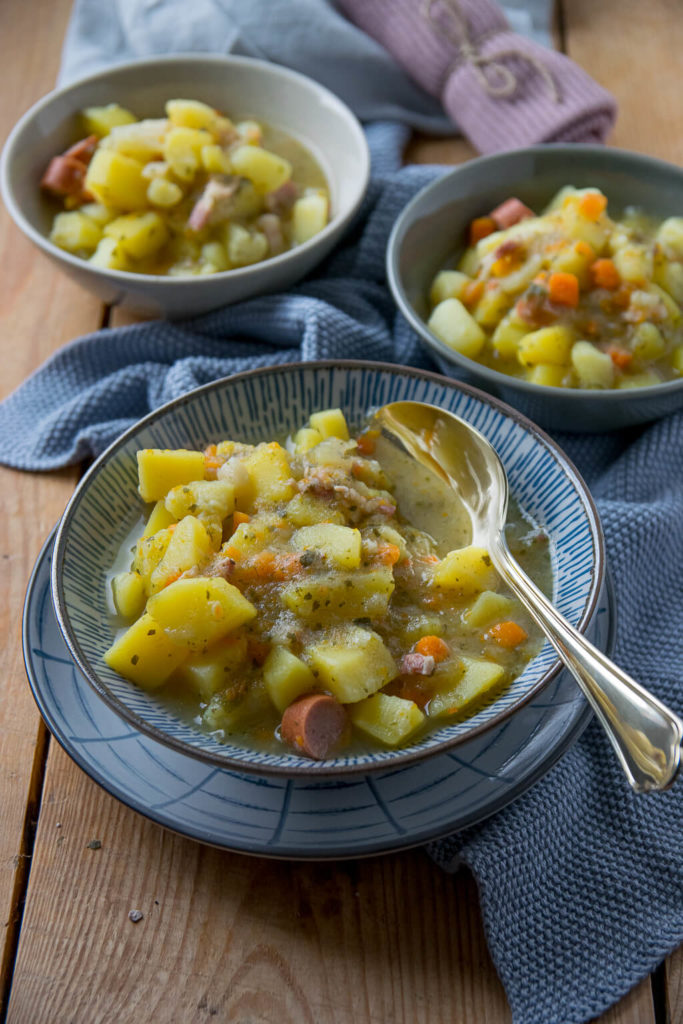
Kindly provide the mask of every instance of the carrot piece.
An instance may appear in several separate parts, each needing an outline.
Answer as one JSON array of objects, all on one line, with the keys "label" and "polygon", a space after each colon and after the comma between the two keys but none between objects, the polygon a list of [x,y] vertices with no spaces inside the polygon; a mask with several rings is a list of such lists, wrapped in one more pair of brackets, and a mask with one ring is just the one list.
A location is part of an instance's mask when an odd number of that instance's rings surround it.
[{"label": "carrot piece", "polygon": [[588,243],[582,240],[578,240],[575,244],[574,248],[577,253],[590,259],[593,260],[595,256],[595,252],[592,246]]},{"label": "carrot piece", "polygon": [[249,514],[236,510],[233,513],[233,533],[239,525],[250,522],[251,517]]},{"label": "carrot piece", "polygon": [[556,272],[551,274],[548,283],[550,300],[554,303],[571,307],[577,307],[579,299],[579,284],[578,279],[575,274],[567,272]]},{"label": "carrot piece", "polygon": [[468,238],[470,246],[475,246],[477,242],[491,234],[497,229],[494,220],[488,216],[484,216],[472,220],[469,226]]},{"label": "carrot piece", "polygon": [[591,220],[597,220],[607,207],[607,198],[598,192],[589,192],[580,199],[578,207],[582,215]]},{"label": "carrot piece", "polygon": [[484,281],[470,281],[465,284],[462,293],[462,300],[464,305],[469,309],[476,305],[484,291]]},{"label": "carrot piece", "polygon": [[450,649],[447,643],[436,635],[425,635],[415,644],[414,651],[426,657],[431,655],[436,662],[440,662],[447,658],[450,653]]},{"label": "carrot piece", "polygon": [[527,632],[515,622],[510,620],[499,622],[491,628],[486,636],[489,639],[493,640],[503,647],[508,648],[513,648],[524,642],[528,637]]},{"label": "carrot piece", "polygon": [[600,258],[590,265],[590,272],[593,283],[595,287],[611,290],[616,290],[619,286],[621,282],[621,278],[617,269],[613,261],[608,258]]},{"label": "carrot piece", "polygon": [[241,557],[241,551],[233,546],[227,546],[222,549],[222,554],[226,557],[234,561],[238,561]]},{"label": "carrot piece", "polygon": [[300,555],[284,553],[276,556],[272,574],[273,579],[280,581],[286,580],[297,573],[301,571],[302,568]]},{"label": "carrot piece", "polygon": [[624,369],[630,365],[633,359],[633,355],[629,352],[614,346],[610,346],[607,350],[615,366],[620,369]]},{"label": "carrot piece", "polygon": [[397,545],[390,543],[378,547],[377,554],[381,563],[385,565],[392,565],[392,566],[398,562],[401,556],[400,548]]},{"label": "carrot piece", "polygon": [[380,432],[376,430],[369,430],[359,436],[357,440],[357,447],[359,452],[363,455],[370,455],[374,453],[376,445],[376,440],[379,436]]}]

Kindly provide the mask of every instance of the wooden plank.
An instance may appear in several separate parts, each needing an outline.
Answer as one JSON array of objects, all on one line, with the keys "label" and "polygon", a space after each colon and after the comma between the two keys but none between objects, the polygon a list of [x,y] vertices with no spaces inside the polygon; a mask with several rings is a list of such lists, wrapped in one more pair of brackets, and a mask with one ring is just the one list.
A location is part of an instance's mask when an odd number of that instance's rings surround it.
[{"label": "wooden plank", "polygon": [[[276,862],[223,853],[169,834],[113,800],[75,768],[53,743],[9,1013],[10,1024],[51,1024],[55,1021],[186,1023],[212,1016],[225,1021],[276,1021],[280,1024],[371,1024],[410,1021],[420,1024],[450,1024],[453,1020],[495,1024],[510,1020],[505,997],[486,950],[473,880],[465,874],[454,880],[432,864],[421,850],[362,862],[319,864]],[[141,909],[145,917],[136,925],[127,919],[130,909]],[[87,849],[91,839],[101,840],[101,850]]]},{"label": "wooden plank", "polygon": [[668,958],[665,967],[667,1024],[683,1024],[683,946]]},{"label": "wooden plank", "polygon": [[[26,681],[21,652],[19,624],[27,580],[41,544],[61,512],[76,479],[72,471],[45,476],[19,474],[0,467],[0,485],[3,495],[3,514],[0,524],[0,552],[3,569],[3,586],[0,592],[0,630],[7,639],[0,652],[0,677],[3,681],[0,708],[0,919],[0,1019],[14,954],[33,825],[42,782],[42,770],[47,735],[35,708]],[[4,342],[0,397],[4,397],[63,342],[98,325],[101,306],[69,281],[21,235],[2,208],[0,212],[0,334]],[[48,17],[38,17],[37,5],[11,0],[3,5],[3,30],[0,34],[0,63],[3,68],[3,102],[0,108],[0,139],[4,139],[19,116],[53,85],[59,58],[57,42],[62,38],[71,0],[53,0]]]}]

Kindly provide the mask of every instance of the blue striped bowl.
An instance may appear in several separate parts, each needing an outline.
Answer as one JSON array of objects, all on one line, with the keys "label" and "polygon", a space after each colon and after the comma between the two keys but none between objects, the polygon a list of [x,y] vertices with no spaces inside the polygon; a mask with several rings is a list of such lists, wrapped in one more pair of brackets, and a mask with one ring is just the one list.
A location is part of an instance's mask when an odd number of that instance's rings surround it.
[{"label": "blue striped bowl", "polygon": [[498,450],[508,474],[512,496],[549,533],[556,607],[573,624],[584,631],[592,620],[604,577],[604,545],[597,513],[583,481],[565,455],[532,423],[498,401],[463,384],[409,368],[362,362],[319,362],[254,370],[206,385],[157,410],[136,424],[103,453],[81,482],[63,516],[57,534],[52,569],[52,592],[59,626],[78,667],[101,698],[127,723],[177,750],[214,765],[266,775],[345,775],[385,769],[411,763],[469,740],[500,723],[549,683],[562,667],[547,641],[538,655],[496,701],[465,721],[436,730],[406,749],[339,757],[316,763],[288,752],[274,754],[220,742],[177,719],[158,699],[112,672],[102,659],[114,636],[106,599],[105,579],[123,542],[140,518],[142,506],[137,489],[136,451],[140,448],[199,448],[226,437],[253,443],[284,435],[299,426],[316,409],[341,405],[351,423],[360,424],[370,409],[392,401],[413,400],[431,403],[452,411],[480,430]]}]

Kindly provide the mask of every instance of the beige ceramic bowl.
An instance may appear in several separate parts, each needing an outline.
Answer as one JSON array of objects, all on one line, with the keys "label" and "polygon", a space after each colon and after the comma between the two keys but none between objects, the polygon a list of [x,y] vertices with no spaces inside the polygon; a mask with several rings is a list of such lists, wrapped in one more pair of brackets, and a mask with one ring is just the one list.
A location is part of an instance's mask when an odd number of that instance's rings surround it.
[{"label": "beige ceramic bowl", "polygon": [[[23,232],[74,279],[108,303],[120,305],[141,313],[177,317],[197,314],[260,294],[285,289],[311,271],[334,247],[356,213],[366,191],[370,166],[369,153],[363,130],[352,112],[331,92],[305,76],[267,62],[234,56],[184,55],[130,62],[95,74],[47,95],[26,113],[12,131],[3,151],[0,175],[3,199],[10,214]],[[314,238],[292,250],[258,264],[203,277],[173,278],[97,268],[53,245],[47,237],[57,207],[41,194],[39,180],[51,157],[63,151],[79,137],[77,114],[83,107],[118,102],[142,118],[159,116],[169,98],[199,99],[238,118],[251,117],[271,123],[302,142],[318,160],[328,180],[331,197],[331,222]]]}]

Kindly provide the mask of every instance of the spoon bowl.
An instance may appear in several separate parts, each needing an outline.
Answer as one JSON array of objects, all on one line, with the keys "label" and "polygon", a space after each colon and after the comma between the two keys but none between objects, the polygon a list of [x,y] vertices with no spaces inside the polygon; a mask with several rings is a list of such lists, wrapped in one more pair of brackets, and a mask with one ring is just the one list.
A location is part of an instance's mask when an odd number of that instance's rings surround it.
[{"label": "spoon bowl", "polygon": [[594,710],[616,752],[629,783],[637,793],[667,789],[679,772],[683,721],[599,651],[565,619],[525,573],[509,551],[504,532],[508,501],[508,484],[505,470],[494,448],[482,434],[459,417],[433,405],[406,401],[384,405],[375,416],[384,433],[399,443],[412,458],[434,472],[454,490],[471,523],[472,543],[486,547],[500,576],[521,601],[569,669]]}]

